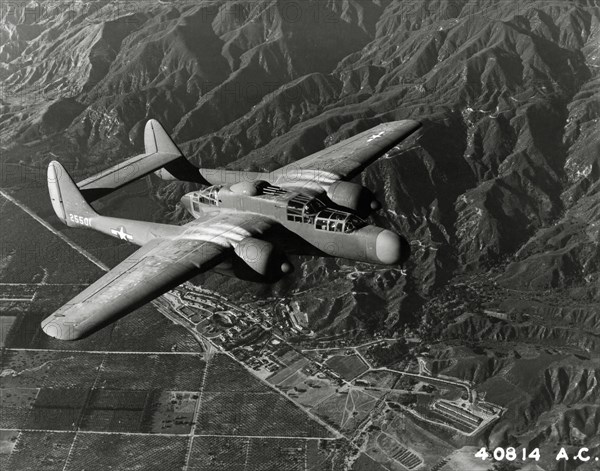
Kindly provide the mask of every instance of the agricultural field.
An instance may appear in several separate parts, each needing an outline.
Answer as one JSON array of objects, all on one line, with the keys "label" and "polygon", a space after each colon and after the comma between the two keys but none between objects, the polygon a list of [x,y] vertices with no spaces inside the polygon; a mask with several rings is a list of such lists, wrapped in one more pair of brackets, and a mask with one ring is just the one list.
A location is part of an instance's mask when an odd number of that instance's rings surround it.
[{"label": "agricultural field", "polygon": [[363,373],[368,370],[368,367],[358,354],[352,354],[350,355],[335,355],[326,360],[326,364],[335,372],[348,381],[352,380]]},{"label": "agricultural field", "polygon": [[[0,272],[0,283],[90,283],[103,274],[100,268],[71,249],[69,245],[41,226],[39,222],[24,213],[22,209],[1,197],[0,202],[0,217],[2,221],[2,231],[0,231],[0,245],[3,262]],[[47,191],[45,197],[47,202]]]},{"label": "agricultural field", "polygon": [[67,343],[48,337],[41,331],[40,324],[42,320],[86,287],[81,285],[66,285],[58,287],[41,287],[33,302],[21,313],[17,313],[15,321],[5,340],[5,346],[11,348],[20,348],[69,350],[159,352],[163,351],[192,352],[200,352],[201,348],[195,340],[182,326],[176,325],[159,313],[152,304],[145,305],[111,325],[83,339]]},{"label": "agricultural field", "polygon": [[19,431],[15,430],[0,430],[0,469],[8,469],[8,462],[16,444],[17,440],[19,436]]},{"label": "agricultural field", "polygon": [[139,354],[125,354],[41,351],[22,351],[8,350],[2,357],[1,365],[4,372],[0,382],[1,387],[52,387],[57,388],[90,387],[95,383],[97,388],[136,390],[162,389],[195,391],[200,389],[205,363],[201,355]]},{"label": "agricultural field", "polygon": [[53,430],[74,431],[77,426],[88,396],[88,390],[77,388],[42,388],[39,392],[25,426],[20,428],[47,430]]},{"label": "agricultural field", "polygon": [[130,433],[142,431],[141,426],[149,393],[145,391],[94,389],[90,391],[88,402],[82,417],[80,425],[81,430],[120,432],[128,432]]},{"label": "agricultural field", "polygon": [[352,471],[386,471],[387,468],[384,467],[376,461],[369,456],[362,452],[357,459],[353,464]]},{"label": "agricultural field", "polygon": [[[163,351],[188,352],[201,352],[202,348],[191,334],[181,326],[175,324],[159,312],[153,304],[147,304],[116,322],[110,333],[110,338],[106,348],[111,351],[162,352]],[[101,334],[99,332],[93,335]]]},{"label": "agricultural field", "polygon": [[189,465],[191,469],[209,469],[212,471],[241,471],[245,470],[246,455],[249,439],[245,438],[231,437],[206,437],[194,437],[192,445]]},{"label": "agricultural field", "polygon": [[308,376],[303,373],[300,368],[287,376],[279,383],[275,386],[282,390],[291,390],[300,384],[308,380]]},{"label": "agricultural field", "polygon": [[77,435],[66,471],[84,470],[89,471],[104,471],[108,469],[125,469],[133,471],[178,471],[184,466],[188,437],[144,435],[102,434],[81,433]]},{"label": "agricultural field", "polygon": [[1,316],[0,314],[0,348],[5,347],[6,338],[13,324],[17,317],[16,315],[7,315],[4,309]]},{"label": "agricultural field", "polygon": [[6,467],[1,468],[4,470],[18,470],[63,471],[67,457],[75,436],[75,433],[44,432],[26,431],[19,433],[12,452],[6,461]]},{"label": "agricultural field", "polygon": [[234,392],[238,391],[249,392],[268,392],[273,390],[269,386],[253,376],[234,360],[227,355],[223,354],[217,354],[212,357],[206,376],[206,380],[204,386],[204,391],[209,392]]},{"label": "agricultural field", "polygon": [[310,408],[314,407],[322,401],[336,392],[336,388],[331,382],[316,378],[311,378],[295,385],[294,386],[295,389],[291,389],[297,393],[296,401]]},{"label": "agricultural field", "polygon": [[102,330],[84,339],[67,343],[49,337],[43,333],[40,324],[43,320],[62,305],[67,302],[85,287],[80,285],[53,287],[54,293],[47,298],[36,297],[23,313],[19,314],[7,336],[5,343],[6,348],[33,349],[50,349],[58,351],[82,350],[107,351],[110,338],[111,329]]},{"label": "agricultural field", "polygon": [[205,363],[201,355],[141,354],[123,354],[121,355],[107,354],[98,376],[96,384],[98,388],[138,390],[145,390],[156,389],[194,391],[200,390],[204,373]]},{"label": "agricultural field", "polygon": [[329,470],[338,471],[342,470],[342,460],[334,454],[340,445],[339,441],[327,440],[267,438],[207,437],[194,437],[190,462],[190,469],[217,471],[242,471],[246,470],[269,471],[276,469],[284,470],[315,471]]},{"label": "agricultural field", "polygon": [[103,360],[104,354],[86,353],[86,354],[67,352],[26,351],[5,350],[0,361],[3,374],[0,380],[0,388],[38,388],[42,387],[63,388],[88,388],[92,386],[96,377],[98,368]]},{"label": "agricultural field", "polygon": [[[185,330],[166,319],[151,305],[146,305],[109,327],[86,338],[67,344],[48,337],[42,333],[39,325],[41,321],[91,283],[102,276],[105,272],[14,204],[2,198],[0,206],[0,217],[3,221],[0,242],[2,265],[0,272],[0,298],[31,299],[28,303],[2,302],[0,329],[3,346],[11,348],[49,348],[59,350],[166,351],[175,346],[178,351],[199,351],[198,343]],[[75,228],[69,230],[68,237],[101,262],[111,268],[132,252],[135,247],[91,231]],[[32,189],[28,188],[13,192],[16,198],[33,210],[58,232],[62,233],[66,229],[53,214],[47,199],[45,179]],[[17,287],[13,283],[23,283]]]},{"label": "agricultural field", "polygon": [[35,388],[2,388],[0,391],[0,427],[8,429],[15,428],[23,428],[28,418],[31,411],[31,407],[35,400],[39,390]]},{"label": "agricultural field", "polygon": [[[190,433],[197,401],[202,397],[203,403],[197,433],[235,434],[241,429],[250,436],[265,435],[266,438],[247,438],[243,466],[266,470],[284,462],[288,469],[320,470],[322,464],[335,471],[342,465],[335,447],[329,444],[330,431],[227,355],[213,353],[207,370],[201,347],[190,333],[164,316],[150,303],[109,326],[79,341],[60,342],[43,334],[39,325],[43,319],[104,273],[102,269],[10,202],[0,206],[5,221],[19,220],[19,234],[10,228],[0,234],[3,248],[12,247],[0,276],[0,298],[4,297],[0,333],[3,350],[0,382],[1,426],[16,429],[4,431],[0,437],[0,469],[70,470],[143,469],[158,470],[181,469],[185,459]],[[132,246],[85,230],[69,229],[69,239],[108,267],[113,266],[134,250]],[[18,190],[15,196],[47,221],[54,230],[63,233],[66,229],[56,221],[48,205],[42,205],[29,192]],[[290,364],[302,358],[293,350],[283,354]],[[45,182],[36,192],[47,199]],[[227,469],[236,469],[229,452]],[[208,439],[203,436],[195,436],[196,444]],[[29,236],[23,238],[23,220]],[[210,428],[201,425],[216,418]],[[269,438],[274,435],[291,437],[283,439]],[[190,470],[196,458],[192,450]]]},{"label": "agricultural field", "polygon": [[291,471],[304,471],[306,468],[305,464],[307,460],[306,451],[307,441],[296,439],[284,439],[275,438],[267,440],[259,439],[251,439],[248,444],[247,457],[247,469],[266,471],[277,469],[283,469]]},{"label": "agricultural field", "polygon": [[366,386],[372,386],[384,390],[397,388],[397,383],[401,376],[397,373],[385,370],[372,370],[374,371],[369,371],[354,380],[352,384]]},{"label": "agricultural field", "polygon": [[287,366],[279,371],[273,375],[267,378],[268,382],[274,385],[284,385],[284,383],[288,378],[292,377],[309,363],[309,360],[301,356],[296,359]]},{"label": "agricultural field", "polygon": [[147,416],[147,423],[144,428],[154,433],[189,434],[192,425],[196,404],[199,398],[199,394],[191,392],[171,391],[160,391],[153,394],[149,401],[150,412]]},{"label": "agricultural field", "polygon": [[208,433],[220,435],[247,435],[251,436],[262,435],[266,436],[270,435],[292,437],[329,437],[330,433],[291,402],[274,391],[265,393],[223,392],[219,393],[203,392],[197,433]]}]

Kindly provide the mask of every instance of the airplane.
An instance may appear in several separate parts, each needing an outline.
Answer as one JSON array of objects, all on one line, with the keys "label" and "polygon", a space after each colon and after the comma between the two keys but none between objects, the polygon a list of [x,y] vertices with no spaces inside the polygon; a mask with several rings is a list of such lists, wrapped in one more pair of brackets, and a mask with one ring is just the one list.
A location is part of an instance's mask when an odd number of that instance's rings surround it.
[{"label": "airplane", "polygon": [[[286,254],[327,256],[384,265],[404,264],[410,254],[409,244],[405,238],[389,230],[369,224],[362,218],[381,207],[371,190],[349,180],[420,128],[422,123],[411,119],[383,123],[272,172],[240,171],[198,168],[185,157],[157,120],[150,119],[144,129],[144,152],[76,184],[63,166],[57,160],[49,163],[47,174],[49,196],[56,216],[67,226],[92,229],[142,247],[41,322],[42,329],[48,336],[63,340],[76,340],[100,329],[199,274],[208,270],[250,281],[276,282],[294,269]],[[203,189],[185,194],[181,199],[182,205],[194,219],[180,226],[99,215],[89,203],[151,173],[165,180],[177,180],[198,183]]]}]

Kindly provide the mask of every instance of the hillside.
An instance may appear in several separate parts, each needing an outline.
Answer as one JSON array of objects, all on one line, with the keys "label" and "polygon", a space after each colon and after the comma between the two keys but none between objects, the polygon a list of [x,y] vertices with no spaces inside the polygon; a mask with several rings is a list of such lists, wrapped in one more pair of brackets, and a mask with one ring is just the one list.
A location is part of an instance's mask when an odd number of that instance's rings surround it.
[{"label": "hillside", "polygon": [[[404,273],[334,260],[296,259],[294,276],[272,287],[257,286],[206,274],[199,282],[235,297],[242,291],[266,296],[295,297],[316,332],[361,337],[380,332],[390,335],[418,332],[439,362],[439,371],[474,382],[484,392],[494,394],[494,382],[520,368],[524,349],[540,364],[536,382],[516,377],[513,390],[495,389],[511,412],[482,440],[551,443],[592,439],[599,431],[598,399],[600,312],[600,8],[593,0],[545,1],[436,0],[417,2],[379,0],[151,2],[12,2],[2,9],[0,52],[0,138],[2,165],[13,163],[40,171],[57,156],[75,175],[88,175],[141,151],[143,127],[149,117],[160,120],[189,158],[197,164],[248,170],[272,170],[384,121],[408,118],[421,120],[423,130],[366,170],[360,180],[376,191],[384,207],[372,220],[408,236],[413,253]],[[151,203],[144,211],[163,221],[183,221],[184,213],[176,204],[191,185],[152,180],[149,185]],[[5,171],[1,185],[19,193],[40,195],[32,205],[49,214],[39,182]],[[514,324],[480,314],[486,308],[529,314],[529,320]],[[104,203],[103,211],[124,210],[124,199],[116,197]],[[454,324],[453,319],[468,308],[478,315]],[[467,301],[457,283],[473,287]]]}]

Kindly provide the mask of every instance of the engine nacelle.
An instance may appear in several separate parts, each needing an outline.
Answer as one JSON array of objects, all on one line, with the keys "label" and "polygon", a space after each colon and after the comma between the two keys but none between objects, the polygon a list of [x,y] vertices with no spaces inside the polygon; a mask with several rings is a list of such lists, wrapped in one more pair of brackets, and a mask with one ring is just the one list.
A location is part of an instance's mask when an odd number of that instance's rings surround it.
[{"label": "engine nacelle", "polygon": [[358,184],[344,181],[338,181],[329,186],[327,191],[327,195],[331,201],[337,205],[363,214],[367,214],[382,207],[376,199],[372,192],[368,189]]},{"label": "engine nacelle", "polygon": [[230,190],[234,193],[240,194],[246,196],[255,196],[260,195],[261,191],[261,187],[269,184],[263,181],[243,181],[231,185]]},{"label": "engine nacelle", "polygon": [[[236,255],[239,260],[234,260],[232,267],[235,275],[243,279],[247,279],[267,281],[276,281],[286,274],[291,272],[293,267],[285,255],[272,244],[270,242],[250,237],[242,240],[234,249]],[[242,261],[242,264],[235,262]]]}]

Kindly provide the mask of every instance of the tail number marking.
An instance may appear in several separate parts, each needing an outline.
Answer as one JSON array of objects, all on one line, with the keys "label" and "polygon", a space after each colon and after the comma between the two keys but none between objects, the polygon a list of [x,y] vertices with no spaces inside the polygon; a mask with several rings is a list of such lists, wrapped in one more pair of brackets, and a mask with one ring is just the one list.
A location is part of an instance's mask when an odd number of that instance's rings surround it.
[{"label": "tail number marking", "polygon": [[87,226],[91,226],[91,218],[84,217],[77,215],[69,213],[69,220],[77,224]]}]

